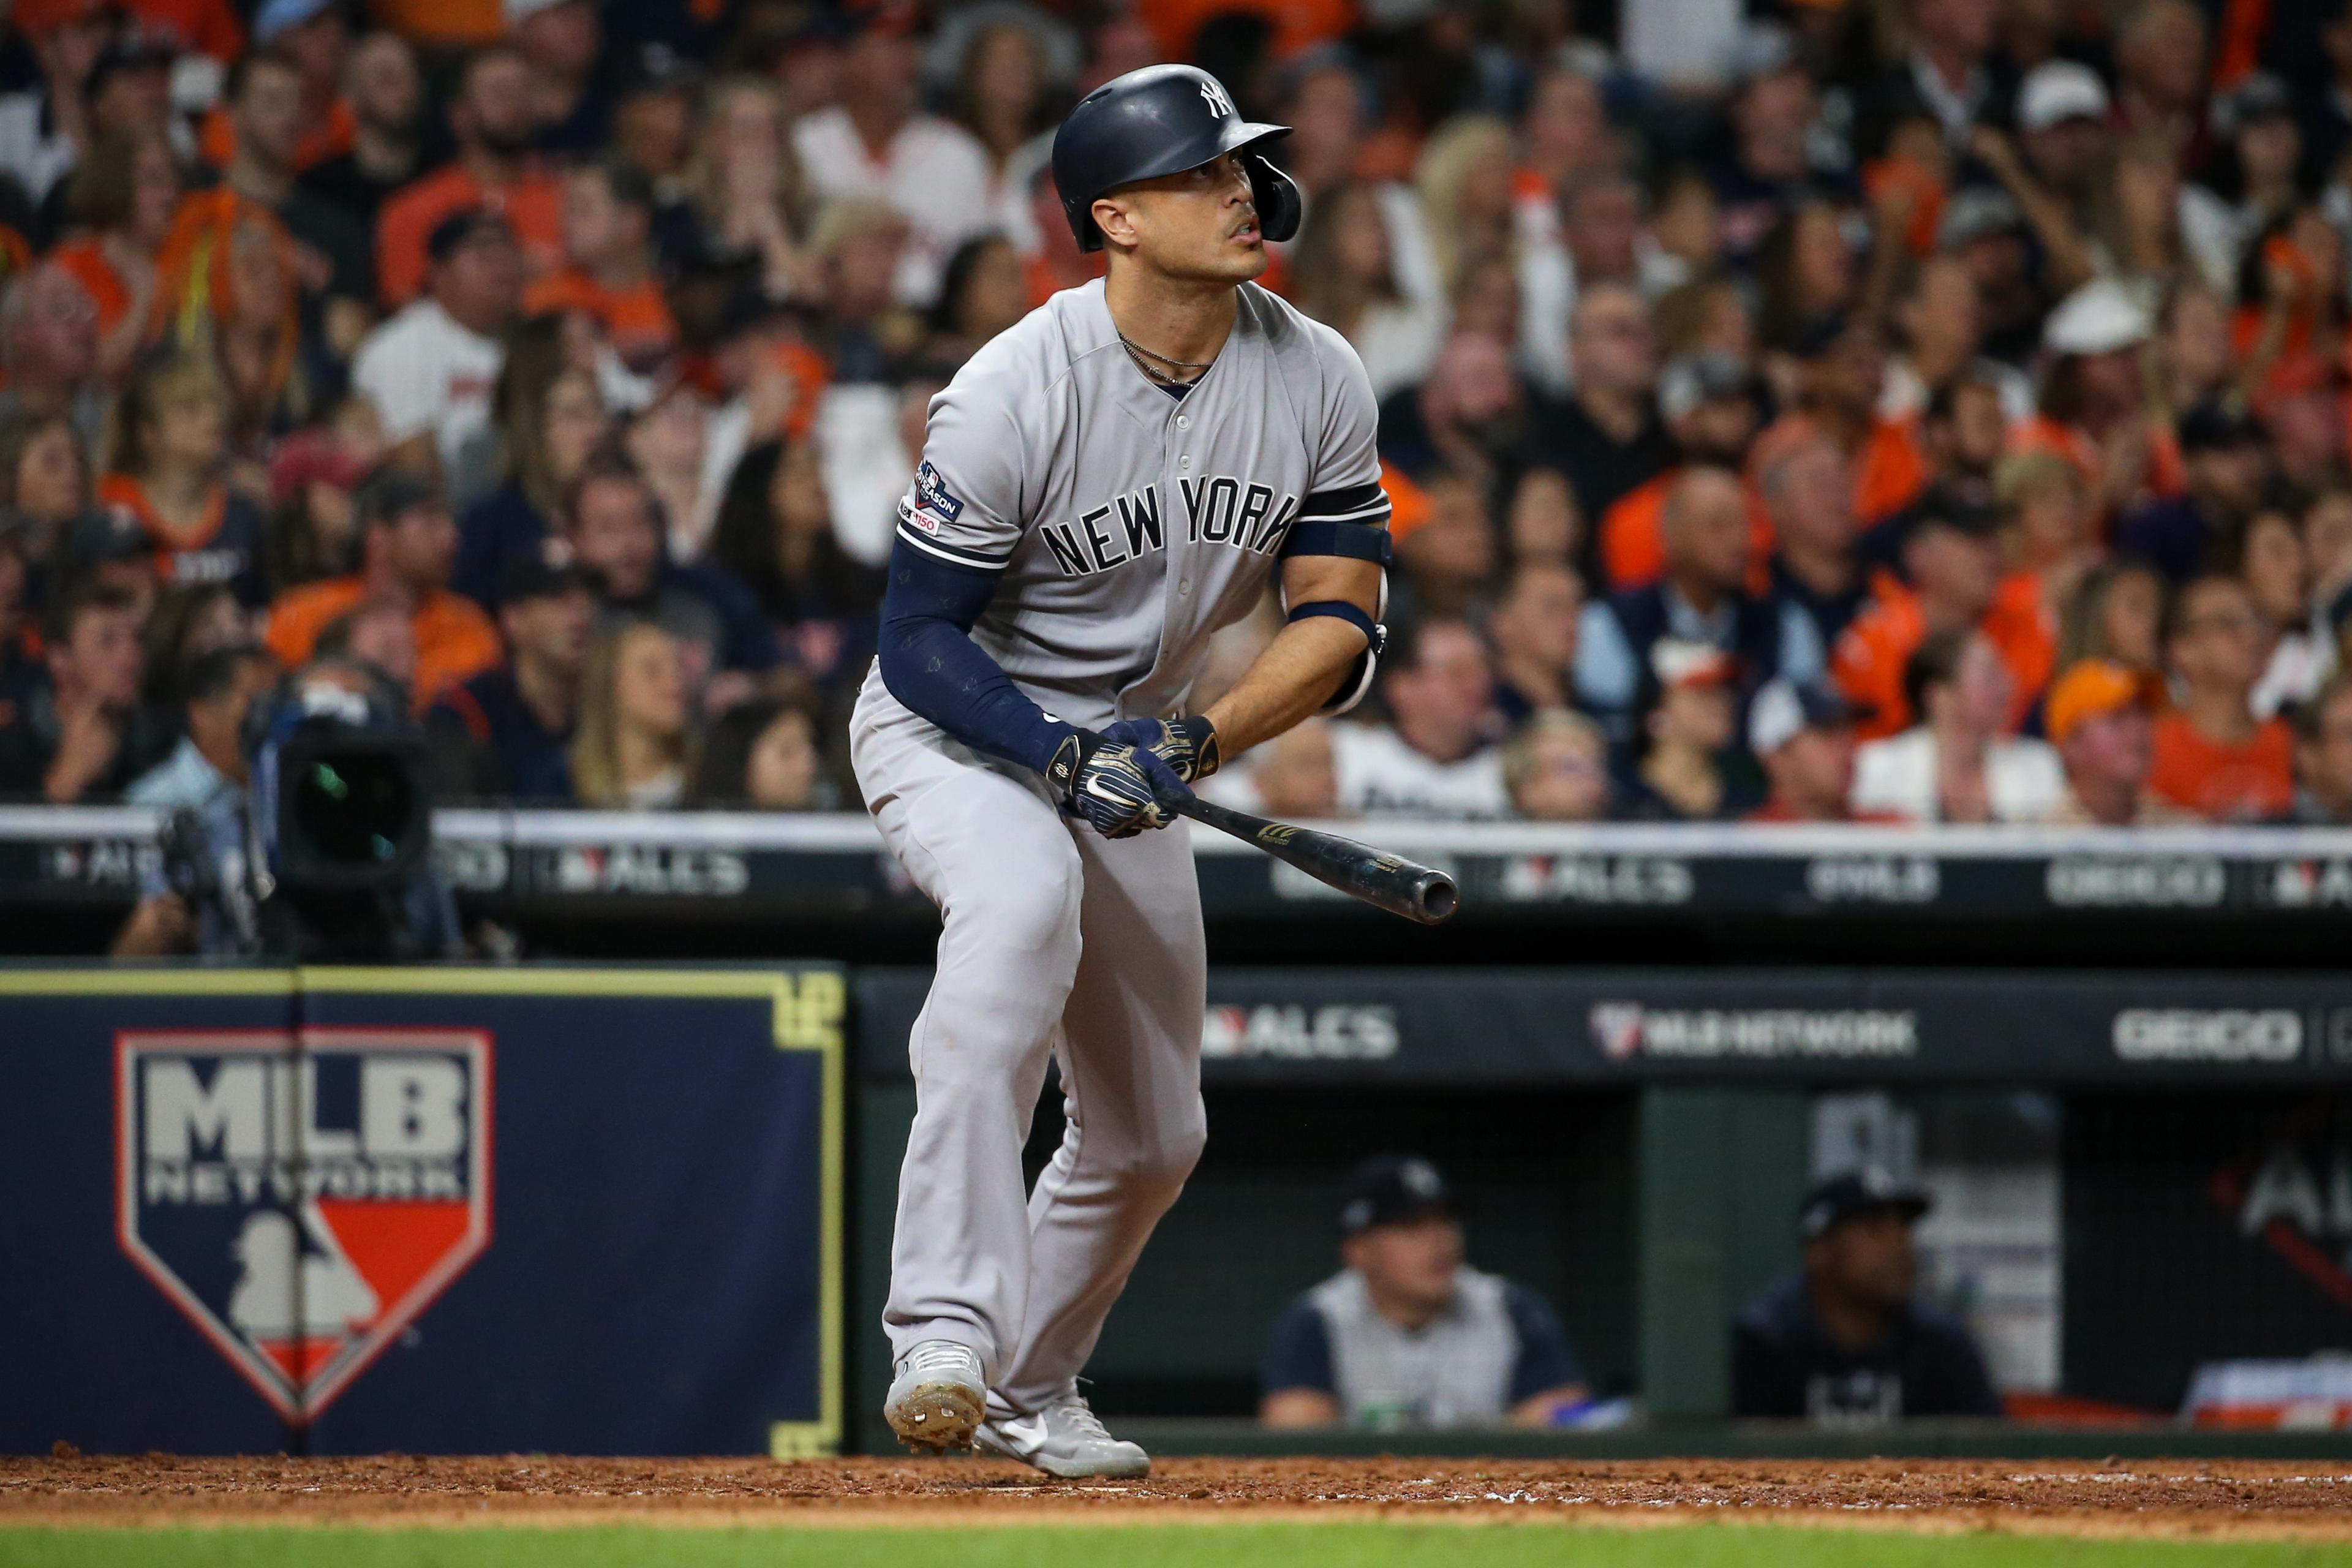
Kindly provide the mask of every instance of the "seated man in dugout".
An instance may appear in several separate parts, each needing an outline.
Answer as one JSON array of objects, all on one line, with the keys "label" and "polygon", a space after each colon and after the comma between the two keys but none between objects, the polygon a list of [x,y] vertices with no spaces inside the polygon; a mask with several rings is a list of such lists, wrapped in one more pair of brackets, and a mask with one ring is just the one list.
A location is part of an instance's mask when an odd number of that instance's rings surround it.
[{"label": "seated man in dugout", "polygon": [[1383,1155],[1358,1168],[1340,1211],[1342,1270],[1299,1298],[1276,1322],[1262,1363],[1261,1423],[1268,1427],[1427,1427],[1557,1424],[1588,1405],[1588,1382],[1556,1314],[1539,1297],[1516,1283],[1466,1266],[1463,1232],[1444,1179],[1427,1160]]},{"label": "seated man in dugout", "polygon": [[1961,1323],[1916,1299],[1916,1262],[1911,1229],[1931,1205],[1926,1193],[1898,1185],[1881,1171],[1867,1170],[1832,1176],[1809,1190],[1798,1212],[1803,1256],[1800,1269],[1749,1305],[1732,1324],[1731,1415],[1740,1417],[1806,1418],[1822,1426],[1874,1426],[1910,1417],[2000,1416],[2004,1411],[1977,1348]]}]

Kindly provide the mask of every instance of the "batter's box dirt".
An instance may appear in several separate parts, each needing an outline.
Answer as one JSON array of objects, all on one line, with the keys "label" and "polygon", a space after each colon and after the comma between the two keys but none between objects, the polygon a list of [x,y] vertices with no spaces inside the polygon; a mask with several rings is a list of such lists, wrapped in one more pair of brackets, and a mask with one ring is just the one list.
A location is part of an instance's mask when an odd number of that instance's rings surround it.
[{"label": "batter's box dirt", "polygon": [[867,1458],[779,1463],[763,1459],[647,1460],[545,1458],[199,1458],[155,1456],[0,1458],[0,1524],[323,1523],[364,1521],[413,1524],[654,1518],[667,1523],[898,1523],[962,1520],[1178,1522],[1182,1518],[1347,1517],[1486,1520],[1830,1521],[1937,1531],[1992,1529],[2094,1534],[2246,1535],[2352,1541],[2352,1467],[2232,1461],[2030,1462],[1969,1461],[1760,1462],[1688,1461],[1162,1460],[1149,1479],[1098,1486],[1054,1483],[1007,1461]]}]

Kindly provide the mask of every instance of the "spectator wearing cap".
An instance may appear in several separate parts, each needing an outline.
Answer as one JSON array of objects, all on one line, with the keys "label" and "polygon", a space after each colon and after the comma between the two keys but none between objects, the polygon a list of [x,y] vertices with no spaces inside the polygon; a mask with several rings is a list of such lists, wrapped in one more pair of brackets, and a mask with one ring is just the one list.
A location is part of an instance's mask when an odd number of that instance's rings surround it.
[{"label": "spectator wearing cap", "polygon": [[1746,815],[1746,821],[1767,823],[1839,822],[1864,819],[1850,804],[1855,773],[1854,715],[1851,706],[1832,689],[1780,679],[1767,683],[1750,700],[1748,717],[1748,747],[1764,773],[1768,791],[1762,804]]},{"label": "spectator wearing cap", "polygon": [[1558,468],[1568,477],[1583,515],[1601,518],[1615,501],[1668,467],[1675,458],[1671,440],[1658,418],[1653,396],[1656,376],[1654,337],[1646,304],[1636,289],[1622,283],[1600,283],[1580,289],[1568,321],[1574,390],[1567,400],[1541,410],[1533,421],[1528,455],[1530,465]]},{"label": "spectator wearing cap", "polygon": [[1561,562],[1538,560],[1521,562],[1513,567],[1488,618],[1487,632],[1495,650],[1495,706],[1507,724],[1515,728],[1541,710],[1572,707],[1577,631],[1583,601],[1582,584],[1573,570]]},{"label": "spectator wearing cap", "polygon": [[304,194],[345,214],[372,237],[383,203],[416,178],[423,166],[425,135],[424,85],[414,46],[398,33],[378,29],[363,35],[349,50],[343,82],[343,100],[351,121],[348,146],[304,170],[299,184]]},{"label": "spectator wearing cap", "polygon": [[2088,659],[2070,667],[2053,682],[2045,700],[2045,728],[2059,753],[2066,780],[2066,793],[2046,819],[2053,825],[2124,826],[2185,821],[2187,815],[2152,796],[2147,787],[2154,759],[2151,713],[2161,699],[2161,681],[2152,674],[2105,659]]},{"label": "spectator wearing cap", "polygon": [[166,810],[201,810],[224,793],[241,794],[249,780],[243,729],[251,702],[275,682],[278,669],[267,651],[246,643],[199,654],[178,682],[184,700],[184,731],[167,759],[135,780],[124,793],[127,804]]},{"label": "spectator wearing cap", "polygon": [[131,593],[94,581],[73,588],[52,605],[47,619],[43,670],[18,691],[0,723],[0,795],[70,805],[111,798],[169,755],[174,741],[170,725],[141,700],[146,666],[141,638],[143,610]]},{"label": "spectator wearing cap", "polygon": [[1390,724],[1339,723],[1332,728],[1339,809],[1349,815],[1406,815],[1424,817],[1492,819],[1507,814],[1498,751],[1490,743],[1495,725],[1493,669],[1486,645],[1465,620],[1430,616],[1394,629],[1380,671],[1381,691],[1393,720]]},{"label": "spectator wearing cap", "polygon": [[[171,86],[176,48],[159,37],[132,26],[108,44],[92,65],[83,88],[90,143],[114,133],[170,133],[173,128]],[[51,189],[44,216],[54,212],[69,181],[62,181]],[[53,233],[56,226],[51,222],[40,226]]]},{"label": "spectator wearing cap", "polygon": [[2267,650],[2261,621],[2243,584],[2234,577],[2212,575],[2196,578],[2180,589],[2167,641],[2169,666],[2179,700],[2155,723],[2149,789],[2158,798],[2189,814],[2214,821],[2248,821],[2282,816],[2292,806],[2294,741],[2286,725],[2277,719],[2259,720],[2252,710],[2252,692],[2262,676]]},{"label": "spectator wearing cap", "polygon": [[2036,823],[2047,818],[2065,791],[2065,777],[2056,752],[2044,742],[2005,734],[2014,702],[2015,682],[1992,643],[1974,628],[1954,628],[1927,637],[1913,652],[1905,670],[1906,700],[1918,721],[1906,731],[1861,745],[1855,759],[1851,801],[1855,814],[1922,823]]},{"label": "spectator wearing cap", "polygon": [[[355,131],[354,110],[343,93],[349,39],[343,13],[334,0],[265,0],[254,16],[254,46],[280,52],[297,67],[299,79],[299,129],[290,161],[297,174],[350,152]],[[199,150],[205,162],[224,170],[233,164],[239,139],[236,119],[226,105],[216,106],[205,119],[199,138]]]},{"label": "spectator wearing cap", "polygon": [[607,143],[615,80],[601,68],[605,58],[603,24],[595,0],[503,0],[502,10],[508,37],[522,53],[531,68],[531,103],[541,128],[537,143],[549,153],[565,156],[592,156]]},{"label": "spectator wearing cap", "polygon": [[442,258],[435,254],[434,240],[452,216],[483,208],[503,216],[532,272],[551,268],[562,259],[562,184],[533,153],[541,125],[531,89],[531,68],[519,48],[497,44],[468,56],[447,116],[457,151],[451,162],[386,200],[379,213],[376,233],[376,276],[381,300],[389,309],[404,307],[436,282]]},{"label": "spectator wearing cap", "polygon": [[1742,1310],[1732,1324],[1731,1412],[1735,1416],[1804,1419],[1823,1426],[1872,1426],[1924,1417],[2000,1417],[2004,1411],[1979,1352],[1964,1325],[1915,1298],[1917,1267],[1911,1228],[1931,1207],[1927,1195],[1873,1168],[1822,1179],[1806,1193],[1797,1215],[1803,1257],[1800,1269]]},{"label": "spectator wearing cap", "polygon": [[1738,738],[1737,663],[1710,645],[1667,638],[1652,646],[1632,771],[1617,792],[1621,816],[1643,821],[1707,821],[1735,818],[1756,803],[1755,791],[1727,775],[1725,763]]},{"label": "spectator wearing cap", "polygon": [[2292,92],[2284,81],[2264,70],[2246,75],[2213,105],[2212,121],[2227,150],[2209,184],[2185,186],[2179,213],[2185,239],[2207,274],[2234,282],[2246,250],[2258,236],[2294,213],[2303,200],[2299,176],[2304,145]]},{"label": "spectator wearing cap", "polygon": [[1752,535],[1749,499],[1738,477],[1723,468],[1692,464],[1669,491],[1661,513],[1664,569],[1658,582],[1588,605],[1580,620],[1576,670],[1579,704],[1601,721],[1620,746],[1633,740],[1635,708],[1651,668],[1651,650],[1666,638],[1704,644],[1733,657],[1738,681],[1752,686],[1780,674],[1801,679],[1819,679],[1824,665],[1823,648],[1805,611],[1772,595],[1755,595],[1747,588]]},{"label": "spectator wearing cap", "polygon": [[1754,478],[1769,514],[1772,543],[1768,577],[1775,595],[1807,616],[1822,647],[1832,647],[1871,597],[1858,556],[1852,466],[1844,452],[1828,436],[1813,431],[1760,456]]},{"label": "spectator wearing cap", "polygon": [[753,677],[775,668],[782,658],[773,635],[748,590],[725,569],[707,563],[679,565],[668,554],[659,503],[640,472],[623,457],[592,459],[569,489],[564,539],[572,559],[589,572],[599,592],[599,633],[608,633],[624,622],[646,618],[663,626],[677,641],[689,686],[714,712],[750,694]]},{"label": "spectator wearing cap", "polygon": [[2187,488],[2181,494],[2147,500],[2125,513],[2114,528],[2111,545],[2116,553],[2147,562],[2178,585],[2205,568],[2219,543],[2239,535],[2262,500],[2269,478],[2269,457],[2263,430],[2252,416],[2231,403],[2214,402],[2190,408],[2180,419],[2177,433]]},{"label": "spectator wearing cap", "polygon": [[2153,327],[2148,312],[2134,291],[2112,279],[2098,279],[2070,293],[2047,317],[2042,343],[2053,359],[2045,375],[2038,414],[2015,432],[2011,446],[2023,449],[2047,447],[2075,461],[2095,490],[2103,513],[2114,513],[2137,502],[2144,492],[2171,496],[2185,486],[2180,456],[2172,427],[2151,414],[2142,360]]},{"label": "spectator wearing cap", "polygon": [[499,601],[498,616],[506,651],[503,662],[445,689],[425,714],[425,726],[438,797],[561,802],[571,798],[568,754],[576,724],[580,685],[597,606],[593,583],[584,570],[525,557],[509,567]]},{"label": "spectator wearing cap", "polygon": [[522,285],[520,261],[512,233],[503,219],[486,209],[470,207],[447,216],[432,233],[429,292],[376,328],[361,345],[353,363],[352,387],[371,400],[383,420],[392,460],[420,473],[453,474],[467,444],[488,426],[489,398],[504,361],[502,336],[514,318]]},{"label": "spectator wearing cap", "polygon": [[1948,197],[1938,230],[1939,250],[1962,261],[1974,285],[1982,314],[1983,348],[1989,357],[2013,369],[2027,365],[2041,348],[2046,300],[2040,255],[2029,244],[2025,217],[2015,198],[1998,187],[1975,186],[1959,189]]},{"label": "spectator wearing cap", "polygon": [[2096,264],[2085,243],[2097,205],[2099,179],[2111,166],[2111,102],[2105,83],[2092,68],[2074,60],[2050,59],[2026,75],[2018,96],[2017,144],[2013,149],[1998,138],[1983,138],[1985,161],[2018,205],[2021,216],[2032,226],[2044,251],[2053,280],[2069,289],[2089,280]]},{"label": "spectator wearing cap", "polygon": [[[2001,562],[1993,514],[1956,509],[1918,517],[1905,542],[1902,555],[1908,584],[1883,574],[1874,585],[1874,602],[1853,621],[1837,645],[1832,667],[1836,685],[1859,711],[1861,737],[1871,741],[1901,732],[1916,717],[1905,694],[1904,677],[1911,654],[1932,634],[1985,626],[2000,584]],[[1999,645],[2000,628],[1987,627]]]},{"label": "spectator wearing cap", "polygon": [[312,584],[282,594],[270,610],[266,643],[283,667],[292,670],[309,661],[326,626],[363,602],[384,599],[408,606],[418,658],[413,696],[420,710],[444,689],[496,664],[502,654],[496,629],[478,605],[448,590],[447,581],[457,542],[457,527],[438,488],[397,468],[381,468],[362,484],[354,498],[362,538],[360,572]]},{"label": "spectator wearing cap", "polygon": [[1296,1300],[1274,1324],[1262,1362],[1260,1421],[1268,1427],[1440,1428],[1497,1424],[1549,1425],[1589,1400],[1589,1382],[1555,1312],[1538,1295],[1510,1280],[1470,1268],[1454,1202],[1435,1166],[1416,1156],[1384,1156],[1365,1162],[1352,1176],[1340,1210],[1342,1270]]},{"label": "spectator wearing cap", "polygon": [[1863,90],[1856,104],[1858,151],[1874,157],[1885,147],[1890,129],[1901,120],[1923,116],[1935,122],[1952,154],[1966,154],[1978,126],[2010,124],[2015,113],[2018,87],[2013,69],[1993,52],[1996,7],[1993,0],[1909,0],[1908,10],[1910,46],[1907,57]]},{"label": "spectator wearing cap", "polygon": [[845,17],[856,33],[842,54],[840,102],[803,115],[793,128],[793,146],[803,173],[821,197],[877,196],[887,200],[910,226],[909,239],[900,254],[892,284],[899,303],[920,308],[935,300],[946,260],[965,238],[992,226],[991,195],[994,187],[987,153],[971,134],[948,121],[919,111],[917,89],[920,48],[912,35],[918,14],[908,0],[887,0]]},{"label": "spectator wearing cap", "polygon": [[[655,202],[651,183],[632,167],[609,158],[572,169],[564,181],[563,242],[567,266],[533,282],[523,296],[523,310],[531,314],[582,310],[595,320],[625,364],[636,374],[652,374],[677,353],[679,334],[656,261],[652,239]],[[563,0],[563,8],[587,10],[589,0]]]},{"label": "spectator wearing cap", "polygon": [[1505,784],[1516,816],[1526,821],[1592,822],[1607,820],[1612,814],[1612,792],[1607,739],[1590,719],[1568,710],[1554,708],[1538,711],[1517,729],[1503,748],[1502,761]]},{"label": "spectator wearing cap", "polygon": [[85,451],[95,449],[104,434],[109,411],[104,390],[98,383],[99,357],[98,310],[87,289],[71,273],[52,262],[46,262],[20,277],[0,297],[0,420],[17,416],[57,416],[69,418]]},{"label": "spectator wearing cap", "polygon": [[102,587],[123,595],[132,605],[142,629],[156,605],[160,584],[154,540],[128,511],[113,506],[92,506],[81,511],[62,536],[61,581],[48,587],[49,597],[83,588]]},{"label": "spectator wearing cap", "polygon": [[2352,674],[2339,671],[2294,712],[2296,790],[2289,821],[2308,826],[2352,826]]},{"label": "spectator wearing cap", "polygon": [[[1713,465],[1735,471],[1741,468],[1759,424],[1759,390],[1755,376],[1743,363],[1725,354],[1701,353],[1668,363],[1659,377],[1659,408],[1678,461],[1620,497],[1601,519],[1597,554],[1610,592],[1631,590],[1656,582],[1664,569],[1662,515],[1665,498],[1685,468],[1693,464]],[[1769,556],[1773,523],[1763,500],[1751,497],[1750,520],[1752,558],[1759,562]]]},{"label": "spectator wearing cap", "polygon": [[170,231],[181,197],[181,175],[168,136],[160,131],[112,132],[98,141],[65,188],[68,214],[82,234],[54,247],[49,258],[82,284],[97,310],[100,374],[110,381],[121,377],[147,341],[152,322],[157,272],[154,259]]}]

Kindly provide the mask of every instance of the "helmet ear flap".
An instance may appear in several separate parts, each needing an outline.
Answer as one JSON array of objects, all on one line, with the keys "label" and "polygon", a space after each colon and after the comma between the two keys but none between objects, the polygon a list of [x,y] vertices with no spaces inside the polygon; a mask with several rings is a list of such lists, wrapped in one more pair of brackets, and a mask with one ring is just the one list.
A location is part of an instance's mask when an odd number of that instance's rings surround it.
[{"label": "helmet ear flap", "polygon": [[1246,149],[1237,155],[1251,180],[1260,231],[1265,241],[1280,243],[1292,239],[1297,232],[1303,216],[1303,196],[1297,184],[1261,152]]}]

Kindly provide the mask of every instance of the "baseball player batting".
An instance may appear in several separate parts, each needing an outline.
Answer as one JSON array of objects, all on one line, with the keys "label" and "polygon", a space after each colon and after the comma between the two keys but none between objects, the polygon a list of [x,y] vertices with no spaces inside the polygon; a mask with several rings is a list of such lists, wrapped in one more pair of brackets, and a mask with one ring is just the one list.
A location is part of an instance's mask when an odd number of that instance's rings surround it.
[{"label": "baseball player batting", "polygon": [[[900,1178],[886,1322],[895,1354],[886,1419],[910,1447],[1004,1454],[1063,1478],[1143,1476],[1149,1456],[1105,1431],[1076,1382],[1151,1229],[1181,1189],[1205,1139],[1198,1068],[1205,1002],[1205,947],[1187,823],[1164,807],[1228,759],[1366,689],[1381,643],[1390,507],[1379,482],[1373,394],[1349,344],[1252,283],[1300,220],[1301,195],[1262,150],[1287,128],[1243,121],[1213,77],[1164,65],[1122,76],[1085,98],[1055,135],[1053,174],[1079,245],[1108,252],[1105,279],[1058,294],[980,351],[930,405],[923,459],[899,510],[877,664],[853,717],[853,765],[890,851],[943,914],[935,979],[908,1045],[919,1100]],[[1277,572],[1288,622],[1231,691],[1200,713],[1186,700],[1214,632],[1249,613]],[[1024,1195],[1021,1153],[1050,1053],[1059,1063],[1068,1130],[1051,1163]]]}]

